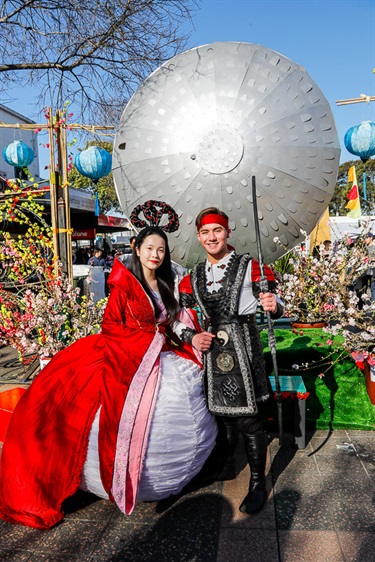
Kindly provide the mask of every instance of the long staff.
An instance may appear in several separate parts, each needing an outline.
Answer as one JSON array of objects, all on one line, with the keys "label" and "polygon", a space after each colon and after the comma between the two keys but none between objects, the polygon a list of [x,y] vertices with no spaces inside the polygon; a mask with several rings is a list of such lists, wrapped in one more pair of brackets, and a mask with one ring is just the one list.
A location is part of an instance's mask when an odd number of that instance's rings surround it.
[{"label": "long staff", "polygon": [[[282,446],[283,436],[283,429],[282,406],[280,383],[278,371],[276,352],[276,340],[270,312],[266,311],[268,330],[268,341],[271,354],[275,379],[275,387],[278,417],[279,435],[279,445]],[[264,267],[260,233],[256,192],[256,181],[255,176],[252,176],[252,196],[253,202],[254,222],[258,253],[258,259],[260,271],[260,288],[263,293],[268,292],[268,282],[264,272]]]}]

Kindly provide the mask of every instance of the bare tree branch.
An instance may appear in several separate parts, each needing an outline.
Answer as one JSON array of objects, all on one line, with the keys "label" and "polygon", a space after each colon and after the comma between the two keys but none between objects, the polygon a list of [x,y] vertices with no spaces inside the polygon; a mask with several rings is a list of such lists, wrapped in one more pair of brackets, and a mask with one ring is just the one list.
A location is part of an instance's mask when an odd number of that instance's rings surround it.
[{"label": "bare tree branch", "polygon": [[19,82],[24,87],[28,84],[38,85],[44,103],[57,107],[67,101],[81,105],[91,116],[99,110],[106,111],[115,104],[120,112],[124,104],[142,80],[166,60],[185,48],[188,35],[182,33],[182,25],[189,21],[200,0],[75,0],[0,0],[0,91],[6,91],[9,86]]}]

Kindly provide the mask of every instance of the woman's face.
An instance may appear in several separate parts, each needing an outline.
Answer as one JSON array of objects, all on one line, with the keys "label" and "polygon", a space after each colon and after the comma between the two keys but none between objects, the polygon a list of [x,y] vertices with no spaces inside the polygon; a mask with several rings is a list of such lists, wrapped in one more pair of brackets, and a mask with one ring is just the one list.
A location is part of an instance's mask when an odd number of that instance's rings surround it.
[{"label": "woman's face", "polygon": [[136,252],[140,259],[141,264],[144,269],[151,271],[155,271],[163,262],[165,255],[165,243],[164,239],[156,234],[153,234],[146,237],[140,247],[136,248]]}]

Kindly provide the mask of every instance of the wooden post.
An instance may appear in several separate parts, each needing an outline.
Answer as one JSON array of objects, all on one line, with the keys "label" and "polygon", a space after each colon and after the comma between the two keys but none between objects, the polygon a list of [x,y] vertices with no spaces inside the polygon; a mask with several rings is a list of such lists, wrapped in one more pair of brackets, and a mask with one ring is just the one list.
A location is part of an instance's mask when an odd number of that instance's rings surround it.
[{"label": "wooden post", "polygon": [[71,283],[73,283],[73,270],[72,247],[71,219],[70,202],[68,178],[67,153],[66,128],[66,122],[60,124],[60,138],[61,150],[60,154],[61,158],[60,167],[61,167],[60,171],[61,175],[63,196],[65,204],[66,241],[67,272],[68,278]]},{"label": "wooden post", "polygon": [[58,231],[57,193],[56,176],[55,154],[54,147],[53,121],[52,108],[48,108],[48,131],[49,141],[50,163],[49,167],[50,177],[50,197],[51,217],[51,221],[53,241],[53,247],[55,260],[55,273],[57,276],[58,270],[58,261],[60,258],[60,253]]},{"label": "wooden post", "polygon": [[[66,142],[64,142],[63,127],[61,121],[61,114],[59,110],[56,111],[56,122],[54,127],[56,134],[57,168],[55,171],[57,192],[58,219],[59,239],[61,268],[71,281],[73,276],[71,261],[69,262],[68,256],[71,255],[71,243],[67,243],[72,239],[68,236],[67,213],[70,219],[69,194],[66,187],[67,183],[67,178],[64,179],[64,171],[66,171]],[[64,148],[65,150],[65,159],[64,156]]]},{"label": "wooden post", "polygon": [[54,127],[56,135],[57,165],[55,172],[57,192],[58,216],[58,227],[59,231],[58,233],[61,267],[64,274],[68,275],[68,260],[67,227],[66,220],[65,195],[63,185],[63,150],[61,137],[62,137],[61,133],[62,129],[60,121],[61,117],[59,109],[56,112],[56,123]]}]

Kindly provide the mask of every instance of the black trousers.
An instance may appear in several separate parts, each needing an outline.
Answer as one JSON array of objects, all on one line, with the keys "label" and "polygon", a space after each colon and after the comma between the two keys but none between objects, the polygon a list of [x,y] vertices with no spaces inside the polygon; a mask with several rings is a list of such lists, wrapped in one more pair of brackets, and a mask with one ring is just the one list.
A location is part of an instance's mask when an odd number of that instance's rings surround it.
[{"label": "black trousers", "polygon": [[[232,474],[229,479],[236,476],[232,472],[236,469],[234,458],[234,454],[240,433],[245,436],[250,435],[257,435],[265,433],[265,429],[260,414],[252,416],[240,416],[236,417],[222,416],[216,416],[218,428],[218,433],[215,446],[212,452],[197,478],[200,483],[208,476],[208,480],[212,481],[212,474],[216,478],[219,473],[222,477],[224,472],[226,476],[222,479],[228,479],[228,473]],[[234,464],[227,469],[228,462]]]},{"label": "black trousers", "polygon": [[253,416],[240,416],[236,417],[222,416],[217,416],[218,428],[219,426],[219,433],[222,425],[225,427],[228,432],[235,433],[233,432],[244,434],[256,434],[263,433],[265,430],[260,414],[257,414]]}]

